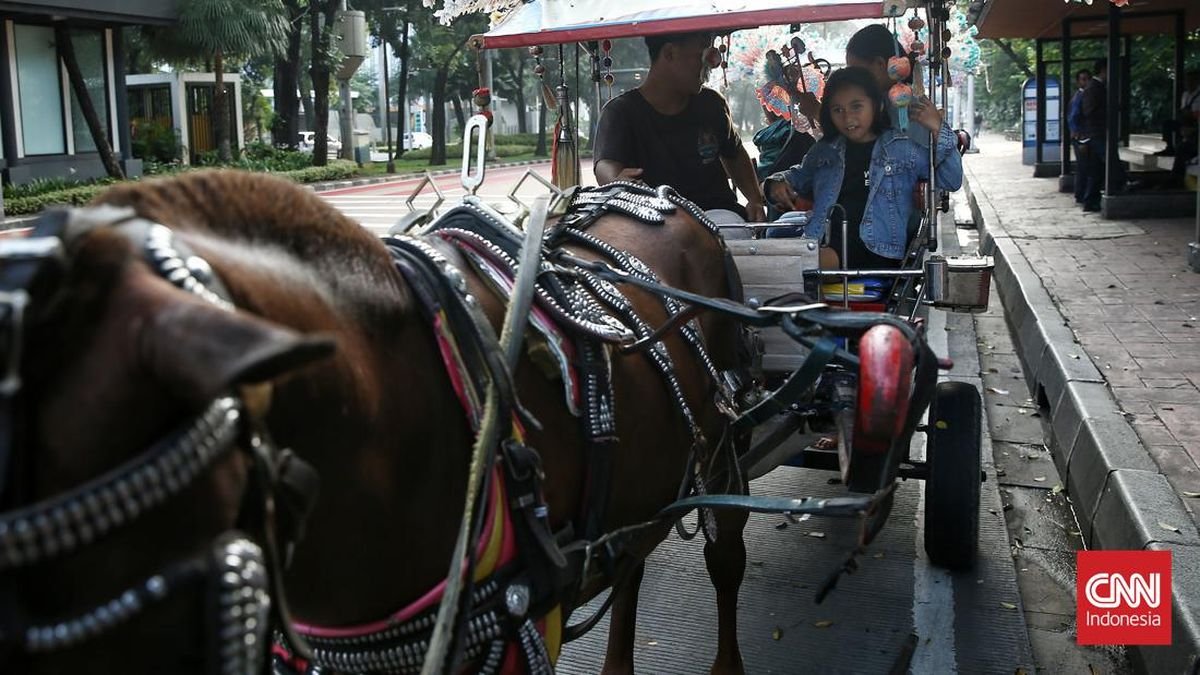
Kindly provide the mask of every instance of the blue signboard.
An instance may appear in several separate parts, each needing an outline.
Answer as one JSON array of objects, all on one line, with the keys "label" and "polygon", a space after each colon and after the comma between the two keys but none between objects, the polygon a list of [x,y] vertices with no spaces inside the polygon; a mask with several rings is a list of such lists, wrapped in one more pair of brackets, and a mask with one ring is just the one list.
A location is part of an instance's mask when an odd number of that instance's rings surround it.
[{"label": "blue signboard", "polygon": [[[1060,162],[1060,99],[1061,93],[1058,78],[1048,77],[1046,81],[1045,133],[1042,158],[1044,162]],[[1037,81],[1032,78],[1025,80],[1022,89],[1023,164],[1033,165],[1036,161],[1037,101]]]}]

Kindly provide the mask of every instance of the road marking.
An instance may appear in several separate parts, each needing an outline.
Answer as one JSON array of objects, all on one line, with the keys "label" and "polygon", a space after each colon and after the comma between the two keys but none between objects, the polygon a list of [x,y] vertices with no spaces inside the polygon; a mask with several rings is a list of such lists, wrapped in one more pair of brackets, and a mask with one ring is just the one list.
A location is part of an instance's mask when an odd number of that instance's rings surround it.
[{"label": "road marking", "polygon": [[[915,550],[914,566],[913,626],[919,640],[909,671],[916,674],[931,673],[946,675],[958,672],[955,648],[955,632],[954,591],[953,578],[950,573],[931,565],[924,549],[925,482],[922,481],[917,503],[914,546]],[[938,355],[949,355],[945,312],[931,308],[926,319],[926,335],[930,348]],[[922,434],[913,451],[914,459],[922,460],[926,458],[927,434]]]}]

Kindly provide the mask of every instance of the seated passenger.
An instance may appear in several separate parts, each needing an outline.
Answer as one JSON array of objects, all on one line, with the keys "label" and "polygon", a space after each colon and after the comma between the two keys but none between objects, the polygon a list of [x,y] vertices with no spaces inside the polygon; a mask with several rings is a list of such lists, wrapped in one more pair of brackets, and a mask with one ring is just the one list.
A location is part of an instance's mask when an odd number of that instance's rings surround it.
[{"label": "seated passenger", "polygon": [[753,142],[759,151],[759,155],[755,167],[756,172],[760,181],[766,178],[769,171],[780,155],[791,134],[792,130],[791,122],[775,113],[765,105],[762,108],[768,125],[754,133]]},{"label": "seated passenger", "polygon": [[[820,122],[825,134],[808,153],[801,164],[768,177],[764,189],[769,200],[783,212],[800,210],[801,198],[812,199],[812,214],[802,234],[820,239],[830,227],[830,252],[822,255],[823,267],[838,261],[846,269],[896,268],[902,264],[910,238],[908,223],[914,211],[913,192],[917,182],[930,176],[929,152],[905,134],[891,128],[882,93],[870,71],[855,67],[837,70],[827,81]],[[937,186],[947,190],[957,190],[962,184],[962,166],[953,131],[943,124],[938,112],[926,97],[915,99],[908,109],[913,122],[937,134]],[[768,237],[798,236],[801,228],[783,227],[768,229]],[[847,261],[840,261],[843,216],[848,224]]]}]

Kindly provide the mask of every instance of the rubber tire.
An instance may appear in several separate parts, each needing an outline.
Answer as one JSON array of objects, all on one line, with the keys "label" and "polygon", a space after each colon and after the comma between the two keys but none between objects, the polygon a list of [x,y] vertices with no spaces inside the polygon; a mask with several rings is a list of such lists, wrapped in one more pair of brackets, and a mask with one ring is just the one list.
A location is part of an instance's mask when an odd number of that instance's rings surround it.
[{"label": "rubber tire", "polygon": [[930,561],[937,566],[950,569],[966,569],[974,565],[978,549],[981,482],[981,395],[974,385],[960,382],[942,382],[937,385],[929,408],[926,457],[928,476],[925,482],[924,547]]}]

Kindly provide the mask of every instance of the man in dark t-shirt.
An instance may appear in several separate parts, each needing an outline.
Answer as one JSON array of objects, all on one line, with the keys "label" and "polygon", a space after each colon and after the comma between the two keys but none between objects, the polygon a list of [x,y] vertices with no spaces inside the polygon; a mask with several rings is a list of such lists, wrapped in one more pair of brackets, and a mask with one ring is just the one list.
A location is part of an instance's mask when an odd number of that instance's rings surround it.
[{"label": "man in dark t-shirt", "polygon": [[[619,179],[640,180],[652,186],[669,185],[704,209],[723,209],[734,211],[753,223],[764,220],[763,196],[751,161],[733,127],[728,107],[720,93],[702,86],[708,72],[703,59],[713,39],[709,33],[646,37],[652,65],[643,85],[608,102],[600,116],[594,153],[594,172],[600,185]],[[730,177],[749,202],[743,209],[729,184]]]}]

